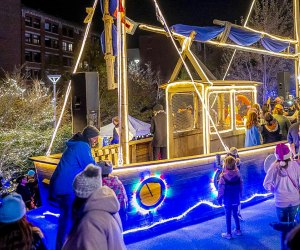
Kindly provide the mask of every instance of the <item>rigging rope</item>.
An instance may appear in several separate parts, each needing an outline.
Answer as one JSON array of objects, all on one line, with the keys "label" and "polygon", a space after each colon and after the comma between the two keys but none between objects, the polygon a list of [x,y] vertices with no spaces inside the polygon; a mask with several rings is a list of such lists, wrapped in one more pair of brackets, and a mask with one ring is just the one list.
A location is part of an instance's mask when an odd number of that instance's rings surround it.
[{"label": "rigging rope", "polygon": [[[183,57],[176,44],[171,31],[170,30],[156,0],[153,0],[155,5],[156,11],[156,12],[159,16],[159,21],[161,21],[164,27],[169,35],[176,50],[179,55],[188,74],[192,82],[194,89],[202,103],[206,113],[208,115],[209,119],[212,124],[221,143],[225,151],[227,152],[230,150],[229,149],[222,139],[216,126],[209,112],[208,108],[205,103],[196,85],[192,75]],[[209,82],[212,84],[210,81]]]},{"label": "rigging rope", "polygon": [[[69,95],[71,91],[71,80],[69,80],[65,98],[64,101],[63,107],[61,112],[60,115],[59,119],[57,123],[54,131],[52,137],[49,147],[46,153],[46,156],[49,156],[51,154],[51,150],[59,127],[64,113]],[[76,73],[85,45],[90,29],[94,13],[93,14],[89,23],[87,23],[83,40],[81,46],[79,54],[75,65],[72,74]],[[94,10],[96,8],[98,1],[99,0],[95,0],[93,6]]]},{"label": "rigging rope", "polygon": [[[231,66],[233,60],[235,56],[237,49],[235,49],[233,53],[230,61],[226,71],[223,77],[223,79],[224,81],[228,73],[229,69]],[[246,27],[251,13],[254,6],[256,0],[253,0],[249,11],[247,17],[243,26]]]}]

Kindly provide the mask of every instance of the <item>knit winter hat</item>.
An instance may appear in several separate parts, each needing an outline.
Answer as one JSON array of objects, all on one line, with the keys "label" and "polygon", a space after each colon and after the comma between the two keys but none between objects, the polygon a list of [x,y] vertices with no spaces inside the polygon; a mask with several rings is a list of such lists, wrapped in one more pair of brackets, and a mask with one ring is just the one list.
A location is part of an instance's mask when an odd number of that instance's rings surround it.
[{"label": "knit winter hat", "polygon": [[[286,145],[282,143],[278,144],[277,143],[275,150],[275,155],[277,160],[281,162],[279,163],[283,166],[285,166],[285,163],[284,161],[289,159],[291,157],[291,153],[289,147]],[[283,163],[284,165],[282,165]]]},{"label": "knit winter hat", "polygon": [[153,111],[157,111],[156,112],[163,110],[163,106],[161,104],[157,104],[153,107]]},{"label": "knit winter hat", "polygon": [[92,138],[100,135],[100,133],[98,129],[96,127],[89,125],[90,126],[86,126],[83,131],[82,133],[85,138]]},{"label": "knit winter hat", "polygon": [[0,203],[0,222],[3,223],[10,223],[15,222],[21,219],[26,213],[26,208],[24,203],[22,199],[22,196],[16,193],[12,193],[4,197]]},{"label": "knit winter hat", "polygon": [[102,175],[107,175],[111,173],[112,173],[113,169],[111,162],[105,161],[101,161],[97,163],[99,164],[98,165],[101,167],[102,173]]},{"label": "knit winter hat", "polygon": [[76,196],[80,198],[88,198],[95,190],[99,189],[102,185],[101,169],[93,164],[89,164],[81,173],[77,174],[73,182],[73,188]]}]

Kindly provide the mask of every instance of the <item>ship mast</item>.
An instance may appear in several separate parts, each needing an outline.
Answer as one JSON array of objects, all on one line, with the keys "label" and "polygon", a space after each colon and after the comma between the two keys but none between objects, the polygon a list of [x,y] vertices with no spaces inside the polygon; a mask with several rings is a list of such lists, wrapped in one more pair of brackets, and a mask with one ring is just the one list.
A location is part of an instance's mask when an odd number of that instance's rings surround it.
[{"label": "ship mast", "polygon": [[126,41],[125,18],[126,15],[125,10],[125,0],[119,0],[118,3],[117,29],[117,38],[118,54],[117,58],[118,68],[118,104],[119,128],[119,139],[120,137],[119,145],[118,166],[122,166],[124,164],[129,164],[129,147],[128,143],[129,141],[128,118],[128,97],[127,74],[127,45]]}]

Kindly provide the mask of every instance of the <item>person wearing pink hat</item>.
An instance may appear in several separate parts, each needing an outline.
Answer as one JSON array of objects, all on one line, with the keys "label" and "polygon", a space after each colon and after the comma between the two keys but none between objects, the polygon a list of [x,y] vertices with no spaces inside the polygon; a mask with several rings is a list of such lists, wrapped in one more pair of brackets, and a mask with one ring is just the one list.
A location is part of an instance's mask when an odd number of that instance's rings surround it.
[{"label": "person wearing pink hat", "polygon": [[300,193],[299,195],[300,185],[299,181],[300,179],[300,167],[296,161],[291,160],[292,155],[290,150],[288,146],[282,143],[276,145],[275,152],[276,160],[271,166],[268,170],[263,183],[264,188],[268,191],[273,192],[275,199],[275,203],[278,220],[281,222],[294,222],[295,217],[300,203]]}]

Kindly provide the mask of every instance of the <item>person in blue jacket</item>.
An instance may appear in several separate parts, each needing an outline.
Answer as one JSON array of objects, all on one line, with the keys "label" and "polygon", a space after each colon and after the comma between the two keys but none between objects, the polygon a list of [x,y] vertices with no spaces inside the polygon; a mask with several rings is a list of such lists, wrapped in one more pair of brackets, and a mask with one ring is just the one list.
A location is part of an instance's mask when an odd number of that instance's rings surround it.
[{"label": "person in blue jacket", "polygon": [[50,198],[58,203],[60,211],[60,215],[58,223],[58,227],[56,245],[56,249],[61,249],[62,246],[72,226],[72,205],[75,197],[72,186],[73,181],[76,175],[85,169],[88,164],[96,164],[91,152],[91,148],[98,142],[99,131],[96,127],[90,126],[86,126],[83,131],[75,134],[71,139],[66,142],[66,148],[50,180]]}]

